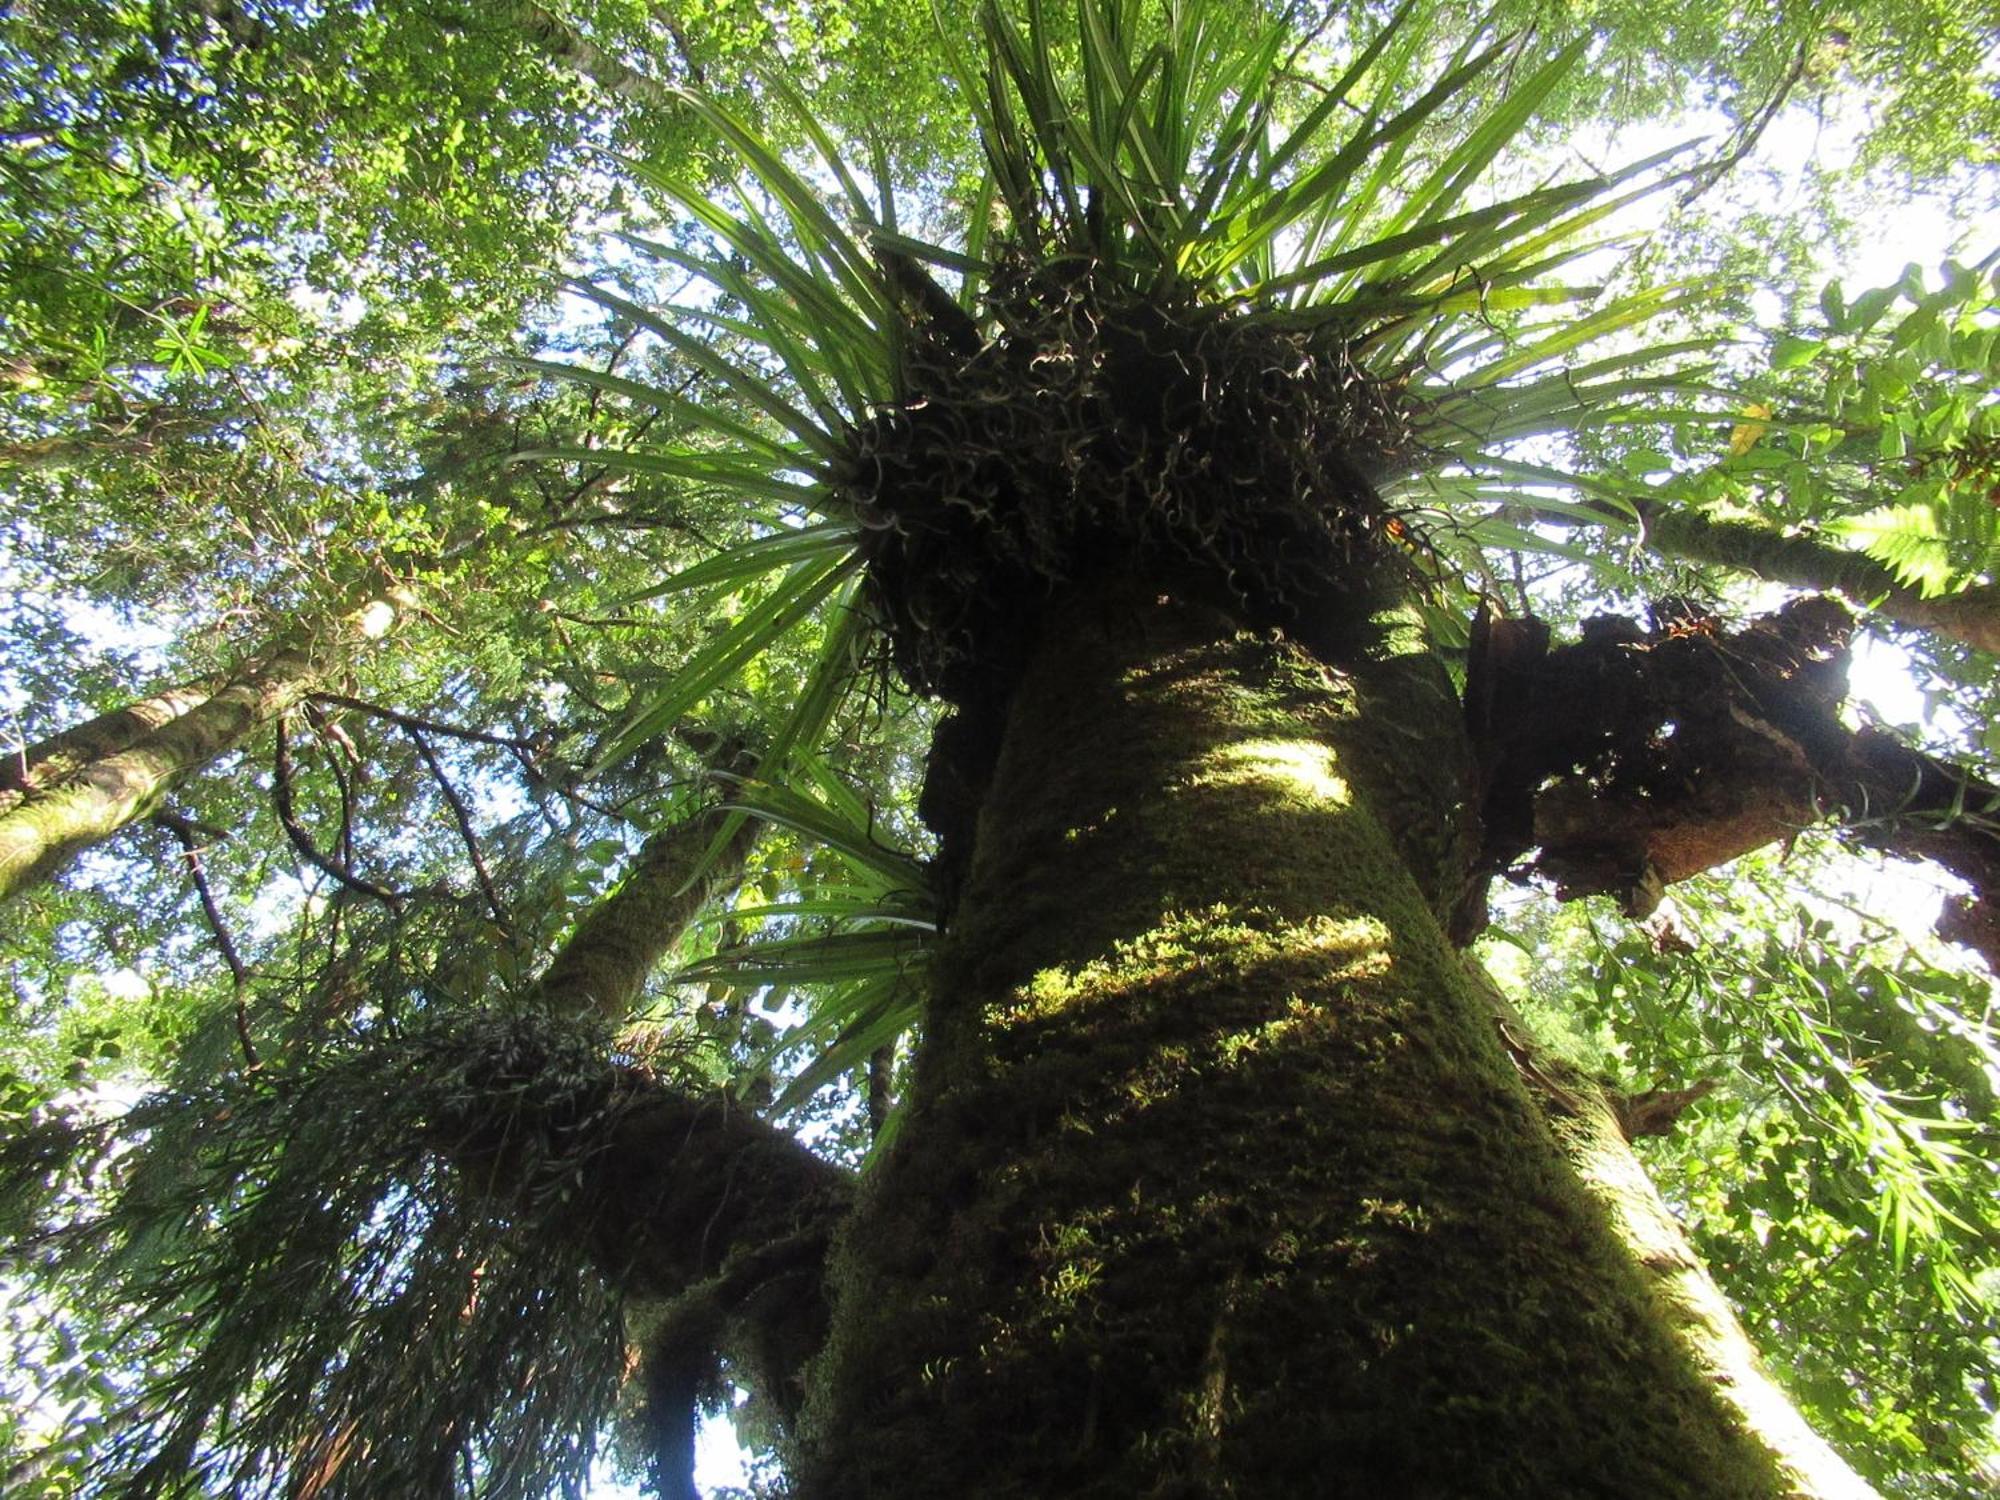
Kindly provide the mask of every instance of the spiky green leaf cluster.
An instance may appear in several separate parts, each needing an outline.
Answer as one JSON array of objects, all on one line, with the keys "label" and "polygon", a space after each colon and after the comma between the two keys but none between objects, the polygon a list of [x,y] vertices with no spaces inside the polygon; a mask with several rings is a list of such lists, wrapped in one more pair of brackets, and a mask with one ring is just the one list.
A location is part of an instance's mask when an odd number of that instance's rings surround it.
[{"label": "spiky green leaf cluster", "polygon": [[[1606,301],[1600,284],[1566,284],[1561,273],[1611,246],[1616,213],[1658,178],[1659,158],[1614,175],[1508,193],[1492,187],[1495,166],[1578,56],[1576,49],[1531,66],[1517,43],[1473,37],[1434,84],[1413,91],[1403,82],[1420,40],[1407,6],[1316,81],[1326,58],[1295,46],[1285,24],[1246,30],[1198,0],[1169,6],[1161,23],[1133,0],[1090,0],[1070,41],[1032,4],[1022,26],[991,4],[981,14],[984,61],[959,57],[960,87],[989,164],[984,185],[925,240],[908,232],[879,151],[857,172],[846,147],[781,79],[769,85],[812,147],[811,161],[789,158],[718,102],[691,92],[685,100],[734,152],[744,176],[720,193],[656,173],[641,173],[697,233],[692,245],[634,238],[632,248],[707,283],[674,306],[649,307],[606,285],[577,289],[656,338],[710,382],[717,400],[705,404],[628,385],[619,394],[693,417],[698,434],[668,448],[591,453],[593,463],[742,495],[760,534],[679,582],[773,580],[662,696],[635,711],[629,738],[714,689],[842,585],[842,544],[893,544],[909,520],[870,488],[885,430],[940,402],[939,349],[970,371],[1010,350],[1024,369],[1077,355],[1028,314],[1057,287],[1086,288],[1093,316],[1267,329],[1303,340],[1288,360],[1327,363],[1326,387],[1348,387],[1398,441],[1355,444],[1314,381],[1290,396],[1364,453],[1378,482],[1444,477],[1433,502],[1487,506],[1509,486],[1574,485],[1573,475],[1509,460],[1512,444],[1639,416],[1640,405],[1689,384],[1652,368],[1687,347],[1608,347],[1696,294],[1677,287]],[[972,527],[1016,554],[1021,526],[1073,548],[1097,528],[1030,520]],[[1005,378],[960,386],[980,403],[1018,396],[1030,424],[1036,390],[1011,365]],[[873,619],[905,635],[923,626],[875,578]],[[1529,69],[1497,105],[1472,103],[1500,66]],[[1082,481],[1031,503],[1075,510]],[[954,476],[938,474],[933,504],[953,503]],[[917,194],[925,219],[940,220],[939,206]]]},{"label": "spiky green leaf cluster", "polygon": [[926,992],[928,964],[937,928],[937,900],[925,865],[884,838],[865,804],[818,761],[805,761],[806,787],[759,781],[742,784],[731,801],[745,812],[797,834],[818,852],[780,900],[738,906],[727,914],[733,924],[756,924],[757,934],[682,971],[680,981],[718,985],[759,999],[766,1010],[782,1014],[800,999],[810,999],[805,1016],[782,1034],[746,1076],[759,1079],[789,1053],[805,1058],[772,1103],[781,1112],[800,1106],[824,1085],[863,1065],[877,1049],[892,1044],[917,1021]]}]

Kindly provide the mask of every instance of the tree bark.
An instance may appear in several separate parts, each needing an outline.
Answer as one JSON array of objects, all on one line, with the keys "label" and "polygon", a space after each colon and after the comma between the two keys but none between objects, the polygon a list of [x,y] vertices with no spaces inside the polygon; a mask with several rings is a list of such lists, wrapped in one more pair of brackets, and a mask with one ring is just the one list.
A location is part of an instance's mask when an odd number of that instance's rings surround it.
[{"label": "tree bark", "polygon": [[104,760],[132,747],[137,741],[197,708],[214,696],[221,678],[206,678],[179,685],[126,705],[9,754],[0,766],[0,817],[23,801],[75,774],[94,761]]},{"label": "tree bark", "polygon": [[[712,808],[690,819],[658,830],[645,841],[619,887],[585,913],[537,983],[540,993],[557,1008],[572,1014],[589,1014],[616,1024],[628,1018],[648,978],[692,922],[710,904],[736,888],[760,829],[756,819],[732,810]],[[743,776],[755,768],[756,757],[747,753],[735,755],[724,769]]]},{"label": "tree bark", "polygon": [[1600,1208],[1639,1267],[1651,1297],[1686,1354],[1741,1423],[1773,1455],[1789,1487],[1788,1500],[1880,1500],[1875,1491],[1806,1422],[1768,1374],[1734,1312],[1635,1153],[1619,1112],[1601,1085],[1539,1046],[1502,992],[1480,965],[1467,959],[1468,978],[1489,1003],[1504,1044],[1584,1190]]},{"label": "tree bark", "polygon": [[637,71],[595,44],[555,13],[534,0],[511,0],[506,13],[514,25],[540,47],[551,61],[614,96],[644,107],[673,111],[682,103],[674,87]]},{"label": "tree bark", "polygon": [[687,1369],[712,1368],[718,1354],[729,1361],[736,1381],[750,1388],[780,1424],[789,1422],[801,1403],[806,1365],[826,1333],[825,1262],[828,1244],[852,1197],[852,1176],[726,1095],[690,1096],[661,1088],[621,1119],[612,1137],[582,1165],[584,1190],[593,1201],[619,1206],[596,1225],[595,1256],[640,1311],[635,1321],[648,1325],[647,1358]]},{"label": "tree bark", "polygon": [[279,645],[257,656],[208,694],[180,687],[103,716],[34,746],[13,763],[16,770],[0,788],[0,904],[59,872],[75,855],[150,814],[181,779],[241,745],[250,735],[302,701],[356,642],[386,634],[398,608],[387,599],[376,599],[342,618],[324,642]]},{"label": "tree bark", "polygon": [[834,1262],[834,1327],[809,1400],[800,1466],[803,1496],[1005,1495],[1780,1496],[1787,1488],[1774,1463],[1676,1345],[1636,1268],[1569,1172],[1440,930],[1463,870],[1457,801],[1469,779],[1456,697],[1420,652],[1332,674],[1290,645],[1145,590],[1078,589],[1051,609],[1041,651],[1018,690],[916,1063],[910,1121],[864,1194]]},{"label": "tree bark", "polygon": [[1787,536],[1768,527],[1744,522],[1716,521],[1676,507],[1648,503],[1640,508],[1647,545],[1668,556],[1737,569],[1770,581],[1819,592],[1833,592],[1897,624],[1930,631],[1992,654],[2000,654],[2000,585],[1980,585],[1930,599],[1899,581],[1890,569],[1862,553],[1803,536]]},{"label": "tree bark", "polygon": [[[724,1092],[698,1096],[652,1085],[644,1099],[580,1167],[589,1200],[613,1206],[594,1226],[593,1255],[626,1296],[640,1359],[641,1431],[648,1450],[649,1489],[664,1500],[696,1500],[692,1471],[698,1402],[716,1387],[723,1365],[780,1430],[792,1424],[802,1401],[806,1367],[826,1330],[825,1259],[831,1237],[851,1198],[852,1178]],[[618,886],[583,915],[535,985],[540,1000],[558,1013],[620,1024],[630,1017],[650,976],[702,912],[738,886],[761,825],[743,813],[713,805],[690,818],[661,828],[648,837]],[[755,753],[725,743],[712,752],[713,768],[746,777],[758,764]]]},{"label": "tree bark", "polygon": [[[1477,751],[1483,872],[1502,871],[1533,848],[1533,869],[1554,881],[1562,899],[1600,893],[1616,895],[1631,916],[1649,913],[1669,885],[1829,819],[1852,838],[1904,858],[1933,860],[1973,887],[1939,920],[1938,933],[2000,963],[2000,787],[1869,727],[1852,731],[1843,721],[1851,616],[1839,602],[1822,595],[1802,598],[1730,632],[1707,616],[1668,616],[1648,628],[1614,615],[1586,620],[1579,641],[1551,648],[1546,624],[1534,619],[1477,621],[1468,668],[1468,718]],[[1454,934],[1467,938],[1483,924],[1483,897],[1476,882]]]},{"label": "tree bark", "polygon": [[1877,1500],[1876,1492],[1811,1428],[1768,1375],[1730,1305],[1712,1278],[1627,1140],[1603,1091],[1578,1078],[1566,1097],[1549,1109],[1550,1126],[1587,1192],[1607,1212],[1616,1233],[1638,1263],[1663,1319],[1722,1401],[1777,1460],[1790,1500]]}]

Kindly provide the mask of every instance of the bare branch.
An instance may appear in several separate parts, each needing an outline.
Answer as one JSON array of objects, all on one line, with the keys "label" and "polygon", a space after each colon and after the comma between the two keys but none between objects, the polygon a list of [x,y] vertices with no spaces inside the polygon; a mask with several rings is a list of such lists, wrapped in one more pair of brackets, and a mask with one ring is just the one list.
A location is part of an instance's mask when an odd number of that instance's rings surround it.
[{"label": "bare branch", "polygon": [[1678,206],[1684,208],[1710,189],[1751,153],[1804,74],[1809,56],[1809,44],[1802,43],[1787,73],[1769,98],[1736,133],[1730,148],[1723,156],[1709,166],[1691,168],[1685,175],[1690,183],[1678,200]]},{"label": "bare branch", "polygon": [[503,934],[512,935],[512,925],[485,863],[468,809],[446,774],[441,762],[421,731],[405,724],[404,731],[419,753],[451,811],[479,885],[495,921]]},{"label": "bare branch", "polygon": [[236,1032],[247,1069],[259,1067],[259,1058],[251,1035],[247,1006],[249,973],[229,932],[206,875],[202,857],[202,848],[219,837],[213,830],[164,809],[153,814],[151,821],[172,835],[182,847],[190,876],[219,952],[231,974]]},{"label": "bare branch", "polygon": [[407,893],[394,890],[357,875],[344,864],[319,849],[298,818],[294,786],[294,769],[290,751],[286,716],[281,716],[276,723],[274,739],[273,786],[274,801],[279,821],[292,845],[307,862],[345,888],[395,908],[407,899]]},{"label": "bare branch", "polygon": [[504,748],[525,756],[533,756],[535,748],[532,740],[468,728],[398,711],[357,697],[331,692],[316,692],[311,695],[312,702],[348,708],[405,729]]}]

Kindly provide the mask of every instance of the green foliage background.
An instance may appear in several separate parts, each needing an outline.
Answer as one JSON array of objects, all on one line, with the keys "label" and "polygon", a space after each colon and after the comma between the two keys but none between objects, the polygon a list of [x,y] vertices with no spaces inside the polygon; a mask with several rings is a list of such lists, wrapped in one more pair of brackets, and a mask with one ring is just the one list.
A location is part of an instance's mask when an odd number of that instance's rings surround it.
[{"label": "green foliage background", "polygon": [[[203,1163],[249,1201],[370,1146],[300,1127],[282,1087],[365,1091],[527,983],[650,831],[687,817],[708,792],[683,726],[810,750],[727,795],[771,826],[731,907],[689,933],[631,1036],[667,1077],[737,1090],[851,1160],[867,1152],[869,1077],[886,1087],[922,990],[925,841],[914,808],[930,711],[891,692],[853,612],[846,530],[793,534],[822,452],[756,398],[769,391],[813,431],[887,397],[902,356],[859,256],[800,206],[830,189],[846,225],[898,182],[904,249],[980,257],[950,225],[997,212],[963,118],[982,102],[962,40],[903,2],[318,7],[222,4],[15,4],[0,19],[0,582],[0,677],[19,744],[332,619],[383,587],[416,600],[394,640],[347,663],[293,738],[299,822],[394,901],[366,901],[305,864],[273,813],[270,744],[246,746],[176,792],[243,973],[223,962],[177,842],[142,826],[7,910],[0,933],[14,997],[0,1024],[0,1110],[11,1126],[141,1098],[139,1112],[16,1205],[5,1278],[16,1358],[0,1452],[20,1493],[82,1493],[86,1463],[159,1449],[160,1392],[295,1378],[244,1359],[191,1367],[186,1338],[134,1344],[117,1298],[71,1279],[46,1223],[189,1146],[189,1119],[263,1120]],[[1435,202],[1383,197],[1372,233],[1442,216],[1468,129],[1514,98],[1510,192],[1577,175],[1570,154],[1708,108],[1735,131],[1699,160],[1723,163],[1771,108],[1854,126],[1858,165],[1812,173],[1796,214],[1774,224],[1730,203],[1757,156],[1681,204],[1639,255],[1598,276],[1657,313],[1700,371],[1646,388],[1636,365],[1602,370],[1601,421],[1551,420],[1524,398],[1497,437],[1544,441],[1409,494],[1435,543],[1442,650],[1480,592],[1564,621],[1663,592],[1743,605],[1743,576],[1650,553],[1631,497],[1863,550],[1927,596],[1990,587],[2000,546],[1994,242],[1994,20],[1935,0],[1764,14],[1709,3],[1415,5],[1395,41],[1408,79],[1433,77],[1473,34],[1525,36],[1523,59],[1575,49],[1568,69],[1495,66],[1399,141],[1404,176],[1439,184]],[[1991,975],[1840,893],[1860,879],[1836,841],[1811,838],[1678,894],[1680,943],[1593,911],[1515,911],[1496,962],[1543,1033],[1626,1089],[1719,1083],[1651,1164],[1793,1396],[1886,1493],[1987,1494],[1999,1358]],[[406,1242],[444,1266],[492,1226],[406,1163],[355,1186],[338,1242],[387,1266]],[[1992,657],[1935,635],[1901,638],[1936,711],[1906,731],[1974,765],[1997,755]],[[1915,192],[1953,202],[1973,241],[1879,289],[1842,274],[1842,250]],[[581,1386],[574,1407],[495,1427],[481,1454],[521,1453],[520,1492],[577,1467],[602,1406]],[[1331,59],[1388,19],[1370,5],[1287,9],[1300,35],[1285,124],[1312,110]],[[1532,349],[1539,304],[1465,292],[1454,268],[1408,286],[1419,355],[1440,294]],[[145,1274],[265,1276],[270,1262],[202,1271],[113,1224],[87,1253]],[[771,342],[763,223],[776,250],[809,274]],[[605,1309],[581,1277],[552,1337],[586,1346]],[[1358,308],[1423,261],[1412,251],[1338,287]],[[750,433],[766,489],[715,434],[716,415]],[[1233,37],[1272,17],[1246,0],[1208,9]],[[778,164],[752,183],[733,164],[748,140]],[[861,181],[840,185],[812,153],[833,144]],[[1048,6],[1049,35],[1084,36],[1069,6]],[[1555,404],[1578,378],[1551,362],[1542,393]],[[1694,264],[1725,269],[1692,295],[1674,284]]]}]

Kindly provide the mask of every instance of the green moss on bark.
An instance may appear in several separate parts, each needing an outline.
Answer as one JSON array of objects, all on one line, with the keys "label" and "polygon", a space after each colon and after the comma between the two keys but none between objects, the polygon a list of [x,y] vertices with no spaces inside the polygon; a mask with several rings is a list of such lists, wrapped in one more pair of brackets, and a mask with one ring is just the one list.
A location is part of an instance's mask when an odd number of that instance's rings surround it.
[{"label": "green moss on bark", "polygon": [[1100,589],[1054,610],[1043,653],[1019,691],[926,1031],[908,1128],[866,1195],[838,1259],[835,1328],[816,1380],[800,1486],[807,1496],[1032,1495],[1757,1496],[1783,1493],[1777,1478],[1678,1356],[1598,1215],[1582,1200],[1438,930],[1455,821],[1456,720],[1434,696],[1383,698],[1379,664],[1336,679],[1290,647],[1205,611]]}]

